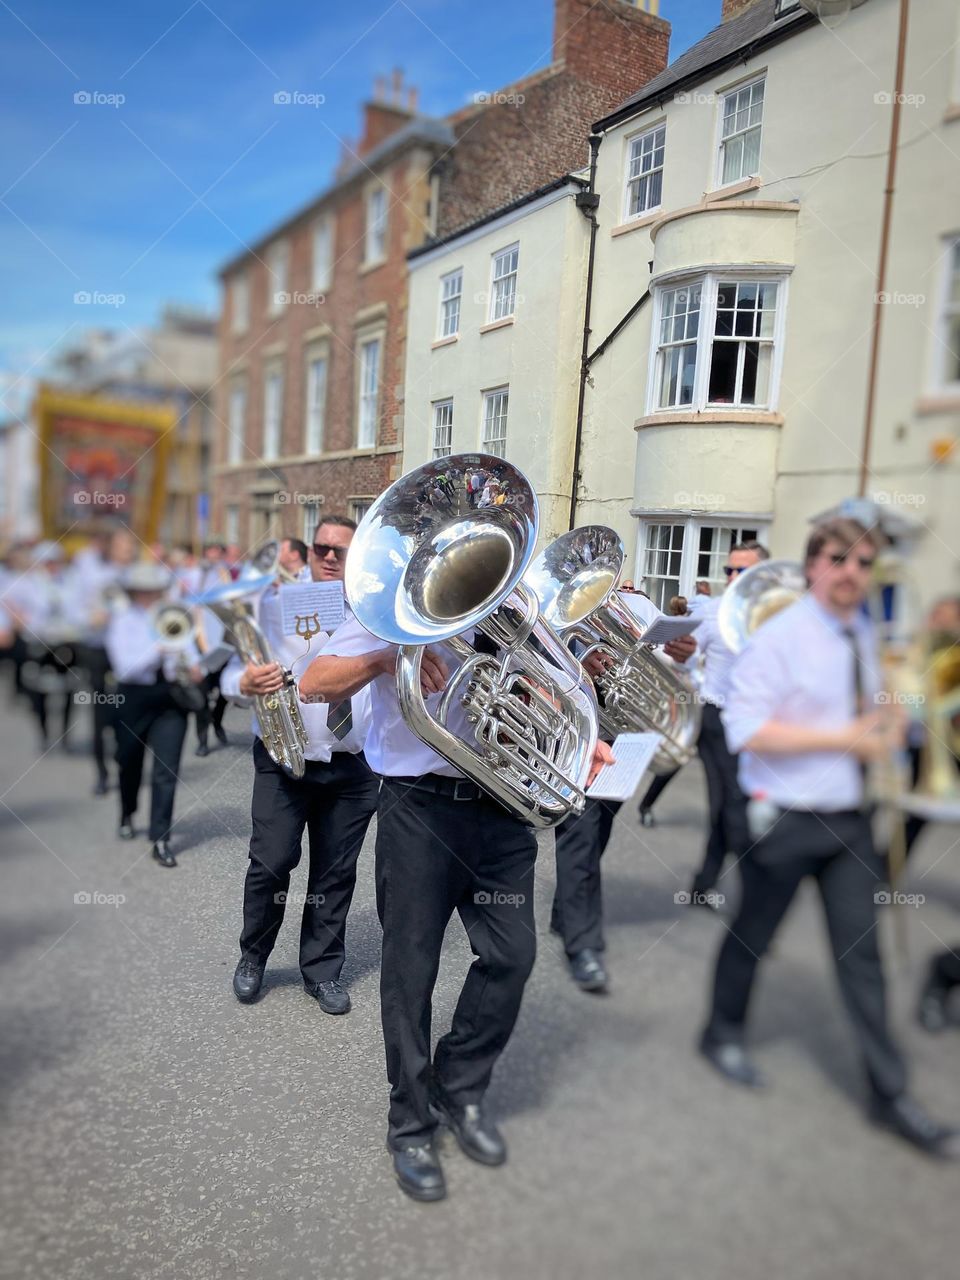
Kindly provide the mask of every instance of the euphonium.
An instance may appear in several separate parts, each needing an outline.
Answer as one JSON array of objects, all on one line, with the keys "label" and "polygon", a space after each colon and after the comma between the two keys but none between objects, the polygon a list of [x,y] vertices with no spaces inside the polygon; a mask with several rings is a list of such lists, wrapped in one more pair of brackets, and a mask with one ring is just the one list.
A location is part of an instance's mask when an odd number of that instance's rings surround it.
[{"label": "euphonium", "polygon": [[627,732],[658,732],[662,737],[651,766],[655,773],[665,774],[689,762],[695,753],[702,711],[691,684],[676,670],[667,666],[643,640],[645,628],[615,596],[624,561],[624,546],[616,533],[605,526],[586,526],[561,535],[539,555],[525,579],[541,600],[544,617],[565,640],[576,640],[586,648],[578,655],[581,661],[595,652],[613,660],[613,665],[593,679],[599,693],[599,724],[608,737]]},{"label": "euphonium", "polygon": [[[536,496],[522,473],[496,456],[463,453],[433,461],[403,476],[375,501],[355,533],[346,565],[346,591],[355,616],[375,637],[402,647],[397,666],[398,699],[407,725],[425,743],[530,826],[547,827],[583,809],[585,784],[597,740],[597,701],[579,663],[541,617],[537,598],[522,580],[535,546],[538,517]],[[451,670],[445,690],[428,706],[419,681],[424,647],[441,643],[453,650],[458,664]],[[503,503],[487,500],[496,479]]]},{"label": "euphonium", "polygon": [[184,708],[195,712],[204,709],[206,694],[191,677],[185,651],[196,636],[196,624],[189,609],[178,603],[167,601],[159,601],[150,609],[149,618],[152,631],[161,649],[169,653],[176,654],[176,680],[183,690]]},{"label": "euphonium", "polygon": [[[217,586],[204,593],[190,597],[190,603],[207,607],[223,622],[244,664],[263,665],[275,661],[267,641],[255,618],[253,599],[274,582],[276,575],[275,554],[270,543],[245,565],[238,579]],[[253,701],[263,743],[272,760],[293,778],[303,777],[305,770],[305,752],[308,740],[297,695],[295,679],[290,671],[283,669],[284,684],[279,690],[268,694],[254,695]]]},{"label": "euphonium", "polygon": [[735,581],[724,590],[717,613],[717,625],[724,643],[735,653],[739,653],[757,628],[774,615],[797,601],[807,591],[806,581],[801,563],[785,559],[772,559],[758,562],[738,575]]}]

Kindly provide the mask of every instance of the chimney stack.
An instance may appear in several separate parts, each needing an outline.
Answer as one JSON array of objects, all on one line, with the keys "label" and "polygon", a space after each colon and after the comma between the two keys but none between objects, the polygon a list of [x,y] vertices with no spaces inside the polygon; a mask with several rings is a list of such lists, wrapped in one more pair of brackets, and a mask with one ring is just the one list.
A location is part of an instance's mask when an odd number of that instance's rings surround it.
[{"label": "chimney stack", "polygon": [[721,22],[726,22],[738,17],[749,8],[760,1],[758,0],[722,0],[721,17]]},{"label": "chimney stack", "polygon": [[405,85],[402,68],[394,68],[388,81],[384,76],[375,77],[373,98],[365,103],[362,137],[357,145],[357,154],[363,156],[385,139],[408,123],[416,113],[417,103],[417,88]]}]

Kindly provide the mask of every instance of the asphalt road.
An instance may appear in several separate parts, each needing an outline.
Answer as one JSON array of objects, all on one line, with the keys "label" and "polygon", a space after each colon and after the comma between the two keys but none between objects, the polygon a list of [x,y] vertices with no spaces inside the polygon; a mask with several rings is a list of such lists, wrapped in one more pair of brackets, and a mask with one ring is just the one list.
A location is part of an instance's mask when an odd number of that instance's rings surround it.
[{"label": "asphalt road", "polygon": [[[18,1280],[234,1280],[351,1280],[362,1277],[699,1280],[954,1280],[960,1268],[960,1170],[932,1163],[863,1123],[858,1069],[829,966],[816,896],[805,890],[787,921],[756,994],[753,1023],[756,1057],[773,1082],[764,1096],[742,1092],[716,1078],[692,1051],[723,919],[677,903],[700,851],[704,784],[695,764],[664,793],[657,829],[642,831],[627,807],[604,865],[612,991],[605,997],[583,995],[567,979],[559,943],[546,929],[553,876],[550,840],[545,840],[536,883],[540,952],[516,1031],[489,1095],[511,1148],[507,1166],[493,1170],[474,1165],[443,1139],[450,1198],[438,1205],[415,1205],[397,1190],[384,1147],[386,1094],[377,998],[379,942],[368,837],[348,933],[351,1015],[329,1018],[302,991],[296,964],[297,928],[291,919],[281,935],[260,1003],[241,1007],[229,988],[237,953],[251,777],[245,713],[229,711],[232,745],[201,761],[185,754],[175,842],[181,866],[165,871],[146,858],[146,845],[115,840],[115,797],[92,799],[89,761],[56,751],[38,760],[26,715],[6,710],[0,736],[2,1131],[0,1275]],[[895,1024],[909,1050],[916,1093],[938,1114],[960,1120],[960,1029],[930,1038],[913,1023],[914,996],[930,951],[960,936],[960,864],[957,829],[928,829],[905,888],[926,900],[906,909],[907,959],[896,954],[890,910],[880,922],[890,969]],[[458,921],[450,929],[436,1001],[435,1026],[445,1029],[470,955]],[[733,872],[721,886],[734,896]]]}]

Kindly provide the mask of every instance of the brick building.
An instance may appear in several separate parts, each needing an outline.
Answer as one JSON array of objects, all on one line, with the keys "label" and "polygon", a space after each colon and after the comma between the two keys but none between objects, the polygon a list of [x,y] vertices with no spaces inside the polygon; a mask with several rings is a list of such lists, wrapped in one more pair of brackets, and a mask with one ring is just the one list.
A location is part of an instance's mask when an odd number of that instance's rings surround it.
[{"label": "brick building", "polygon": [[589,124],[666,66],[670,25],[656,15],[657,0],[556,0],[551,65],[442,119],[417,115],[414,94],[403,88],[398,74],[365,105],[362,138],[346,154],[330,187],[222,268],[223,301],[220,332],[222,406],[215,454],[213,526],[225,539],[250,548],[268,536],[293,535],[308,539],[325,510],[361,515],[371,500],[401,472],[407,283],[407,253],[587,162]]}]

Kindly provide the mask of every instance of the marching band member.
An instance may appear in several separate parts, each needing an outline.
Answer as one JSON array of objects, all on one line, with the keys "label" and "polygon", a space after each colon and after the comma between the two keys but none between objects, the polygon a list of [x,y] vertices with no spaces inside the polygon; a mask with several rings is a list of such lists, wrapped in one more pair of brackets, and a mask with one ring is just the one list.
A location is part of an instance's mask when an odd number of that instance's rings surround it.
[{"label": "marching band member", "polygon": [[[304,988],[327,1014],[346,1014],[351,1006],[349,994],[339,981],[345,957],[346,920],[355,887],[357,857],[376,806],[377,782],[362,753],[369,720],[369,694],[363,689],[338,708],[311,701],[300,708],[309,739],[304,777],[293,779],[269,756],[254,719],[252,833],[245,884],[240,957],[232,983],[238,1000],[251,1003],[260,992],[265,966],[282,924],[291,873],[300,862],[304,829],[309,831],[309,873],[301,922],[299,959]],[[257,619],[276,661],[262,665],[244,664],[238,655],[229,661],[220,684],[227,697],[238,701],[277,691],[283,682],[282,667],[302,669],[307,660],[318,653],[330,636],[322,630],[308,638],[283,635],[279,589],[275,583],[260,597]],[[318,526],[310,556],[310,573],[316,581],[342,581],[346,556],[356,525],[345,517],[329,516]]]},{"label": "marching band member", "polygon": [[309,581],[311,576],[308,561],[309,552],[307,546],[302,540],[295,538],[284,538],[280,544],[278,556],[278,565],[289,580],[299,579]]},{"label": "marching band member", "polygon": [[[372,636],[354,616],[342,626],[301,678],[301,695],[337,703],[370,686],[372,721],[366,749],[371,766],[381,776],[376,847],[376,893],[382,927],[381,1010],[388,1076],[391,1086],[387,1143],[400,1187],[415,1200],[434,1201],[446,1196],[445,1178],[432,1141],[439,1122],[449,1125],[465,1155],[486,1165],[502,1165],[507,1155],[505,1142],[483,1104],[494,1067],[512,1032],[536,952],[532,889],[537,846],[534,832],[422,742],[407,726],[400,709],[395,675],[399,649]],[[446,925],[457,910],[476,958],[467,972],[450,1030],[439,1040],[431,1061],[431,1005]],[[448,645],[426,648],[421,666],[421,685],[427,697],[441,693],[456,659]],[[447,722],[452,733],[469,733],[464,710],[457,706]],[[599,748],[593,772],[610,757],[609,748]]]},{"label": "marching band member", "polygon": [[[225,661],[214,670],[206,670],[201,686],[204,701],[195,713],[197,740],[195,755],[203,758],[209,754],[209,731],[212,726],[219,745],[227,745],[228,739],[222,724],[228,702],[220,687],[220,676],[226,665]],[[231,579],[231,574],[226,562],[226,547],[220,542],[208,542],[203,548],[203,561],[185,583],[195,583],[194,591],[199,594]],[[224,626],[211,611],[201,607],[194,611],[197,619],[197,642],[199,651],[206,655],[219,646],[224,638]]]},{"label": "marching band member", "polygon": [[43,753],[49,749],[48,718],[48,698],[55,696],[61,701],[61,732],[58,743],[67,751],[75,688],[71,684],[70,669],[75,659],[75,646],[80,634],[76,595],[72,589],[70,572],[62,545],[53,541],[43,541],[34,549],[31,567],[9,587],[6,598],[8,607],[18,622],[24,643],[23,683],[39,730],[39,750]]},{"label": "marching band member", "polygon": [[902,741],[903,727],[892,706],[871,710],[879,684],[874,628],[862,609],[878,549],[878,535],[852,520],[838,517],[813,528],[805,553],[808,594],[761,626],[735,662],[726,692],[723,720],[730,750],[740,753],[740,780],[751,800],[750,821],[753,843],[742,860],[743,893],[737,915],[725,937],[716,964],[711,1011],[699,1045],[707,1060],[729,1080],[751,1087],[763,1083],[744,1046],[747,1010],[756,970],[805,875],[814,876],[822,899],[838,981],[858,1042],[869,1083],[871,1119],[924,1151],[946,1157],[960,1156],[958,1134],[934,1123],[907,1093],[906,1064],[887,1027],[885,984],[878,942],[875,893],[885,873],[873,845],[864,779],[865,763],[883,758]]},{"label": "marching band member", "polygon": [[115,725],[120,796],[119,838],[131,841],[135,836],[133,821],[136,812],[146,747],[152,752],[151,797],[148,837],[151,842],[151,855],[163,868],[177,865],[170,843],[176,785],[187,722],[184,700],[177,687],[183,678],[197,685],[202,679],[198,652],[192,642],[181,655],[165,650],[153,627],[150,609],[163,599],[171,584],[171,573],[159,564],[141,563],[130,566],[121,577],[121,585],[130,598],[130,606],[113,614],[108,625],[105,640],[107,653],[118,683]]},{"label": "marching band member", "polygon": [[[746,801],[738,782],[737,757],[728,747],[721,718],[726,686],[735,655],[725,642],[716,623],[721,597],[715,597],[700,596],[694,615],[702,622],[697,632],[697,645],[703,657],[702,710],[701,729],[697,745],[707,784],[709,829],[703,861],[693,880],[689,895],[689,904],[711,906],[711,892],[717,884],[727,853],[741,857],[750,842],[747,826]],[[770,556],[766,548],[756,541],[732,545],[723,568],[728,587],[735,582],[740,573]]]}]

